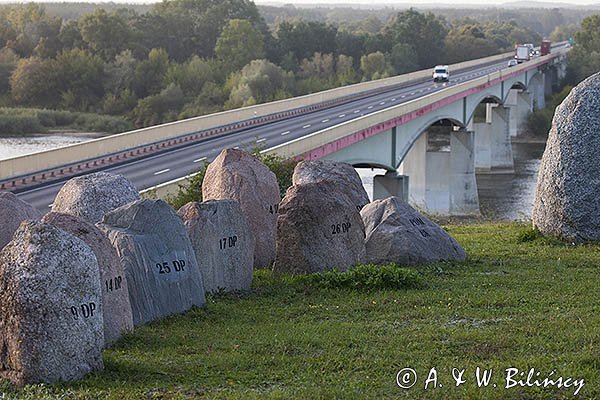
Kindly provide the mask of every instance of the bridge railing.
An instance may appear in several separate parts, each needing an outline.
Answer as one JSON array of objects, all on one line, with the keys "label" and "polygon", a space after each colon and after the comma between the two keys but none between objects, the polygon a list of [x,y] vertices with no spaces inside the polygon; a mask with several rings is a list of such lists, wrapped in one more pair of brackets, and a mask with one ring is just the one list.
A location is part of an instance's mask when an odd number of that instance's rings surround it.
[{"label": "bridge railing", "polygon": [[[140,129],[63,147],[0,160],[0,181],[20,178],[36,172],[52,170],[52,177],[56,169],[71,165],[68,172],[72,172],[74,163],[84,163],[77,166],[76,170],[94,167],[98,158],[112,156],[108,161],[122,160],[119,153],[124,151],[123,158],[127,156],[127,150],[138,149],[136,153],[131,152],[131,156],[142,155],[149,151],[157,151],[160,146],[146,146],[162,142],[162,147],[169,146],[191,140],[200,140],[210,137],[217,137],[239,130],[327,107],[363,94],[395,87],[430,78],[430,69],[397,76],[346,86],[303,96],[202,116]],[[512,52],[451,65],[451,70],[456,71],[487,63],[492,63],[511,56]],[[186,135],[195,135],[190,137],[182,138]],[[43,178],[51,174],[42,174]]]},{"label": "bridge railing", "polygon": [[[470,91],[485,85],[493,84],[536,68],[554,58],[559,58],[563,56],[563,52],[557,51],[552,54],[538,58],[531,62],[504,69],[466,82],[457,84],[429,95],[351,120],[264,150],[263,152],[269,154],[276,154],[288,158],[299,157],[305,159],[317,158],[338,150],[339,141],[347,140],[347,144],[360,139],[352,136],[370,136],[389,129],[393,126],[424,114],[423,110],[434,111],[437,104],[440,107],[459,98],[466,96]],[[198,173],[194,173],[187,176],[170,181],[141,192],[149,197],[166,198],[177,193],[179,187],[188,183],[191,178]]]},{"label": "bridge railing", "polygon": [[[376,112],[310,134],[264,150],[265,153],[277,154],[287,158],[300,157],[304,159],[318,158],[341,149],[341,147],[367,136],[379,133],[383,130],[388,130],[392,127],[408,121],[467,95],[472,90],[495,81],[499,82],[509,77],[536,68],[554,58],[559,57],[563,54],[559,51],[513,67],[500,70],[484,76],[448,87],[437,92]],[[359,137],[352,138],[352,134]],[[345,139],[346,143],[340,142]]]}]

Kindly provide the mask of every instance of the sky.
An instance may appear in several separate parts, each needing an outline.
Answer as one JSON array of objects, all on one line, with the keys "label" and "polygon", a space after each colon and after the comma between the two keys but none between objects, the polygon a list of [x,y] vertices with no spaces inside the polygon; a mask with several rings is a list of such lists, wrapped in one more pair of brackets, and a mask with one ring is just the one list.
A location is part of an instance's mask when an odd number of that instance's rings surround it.
[{"label": "sky", "polygon": [[[483,0],[399,0],[316,0],[254,0],[255,3],[260,4],[271,4],[275,3],[286,4],[349,4],[376,5],[400,5],[413,4],[411,5],[438,3],[447,4],[474,4],[481,5]],[[599,4],[600,1],[572,0],[541,0],[542,3],[553,3],[579,5]],[[489,2],[490,4],[495,3],[500,4],[508,2],[514,2],[511,0],[505,1],[495,1]]]}]

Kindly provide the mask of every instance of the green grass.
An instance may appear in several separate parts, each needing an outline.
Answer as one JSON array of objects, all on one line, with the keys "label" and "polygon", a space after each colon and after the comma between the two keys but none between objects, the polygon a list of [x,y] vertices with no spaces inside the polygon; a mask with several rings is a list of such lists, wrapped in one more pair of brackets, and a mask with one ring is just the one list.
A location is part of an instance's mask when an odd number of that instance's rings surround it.
[{"label": "green grass", "polygon": [[[535,368],[544,376],[554,369],[557,375],[586,379],[578,398],[600,399],[599,373],[600,303],[598,299],[600,254],[598,245],[569,245],[542,237],[524,225],[510,222],[447,226],[471,256],[467,262],[405,268],[388,267],[387,276],[397,280],[396,289],[384,288],[377,279],[368,284],[371,266],[347,280],[325,274],[319,278],[277,276],[265,271],[256,272],[252,294],[211,297],[206,307],[139,328],[104,353],[105,371],[71,384],[29,386],[20,390],[5,383],[0,388],[11,397],[87,399],[179,399],[196,398],[219,399],[365,399],[571,399],[574,389],[542,388],[504,388],[503,371],[511,366],[525,370]],[[419,383],[410,390],[400,389],[395,382],[397,372],[408,366],[419,372]],[[493,370],[492,381],[499,387],[477,388],[473,375],[477,366]],[[423,390],[424,381],[430,368],[436,366],[442,388]],[[455,388],[451,374],[452,368],[465,368],[466,383]],[[358,284],[337,284],[350,281]]]}]

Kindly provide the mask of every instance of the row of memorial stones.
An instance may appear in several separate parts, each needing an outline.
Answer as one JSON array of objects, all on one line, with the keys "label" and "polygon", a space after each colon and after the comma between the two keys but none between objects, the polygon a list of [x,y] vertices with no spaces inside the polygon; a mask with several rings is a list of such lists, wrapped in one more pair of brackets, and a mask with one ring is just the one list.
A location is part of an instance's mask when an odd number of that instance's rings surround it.
[{"label": "row of memorial stones", "polygon": [[358,175],[349,164],[326,161],[301,162],[294,171],[293,182],[282,201],[275,175],[254,157],[240,150],[226,149],[209,165],[202,187],[204,203],[190,202],[177,212],[161,200],[141,200],[135,187],[124,177],[102,172],[72,179],[65,184],[55,199],[51,212],[42,217],[39,212],[10,193],[0,193],[0,306],[0,375],[18,384],[78,379],[88,372],[102,368],[102,348],[108,346],[133,327],[204,304],[206,291],[250,289],[253,266],[273,266],[274,270],[295,273],[308,273],[336,268],[342,270],[360,262],[416,264],[442,260],[464,260],[465,253],[458,243],[441,228],[398,199],[394,197],[370,203]]}]

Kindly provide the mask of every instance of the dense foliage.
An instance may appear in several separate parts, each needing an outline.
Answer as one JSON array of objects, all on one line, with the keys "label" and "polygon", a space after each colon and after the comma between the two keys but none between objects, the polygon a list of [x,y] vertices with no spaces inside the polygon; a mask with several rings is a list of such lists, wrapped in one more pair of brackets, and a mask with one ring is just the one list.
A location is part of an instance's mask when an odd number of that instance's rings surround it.
[{"label": "dense foliage", "polygon": [[[472,20],[459,20],[451,23],[436,14],[411,9],[394,13],[385,24],[372,14],[361,26],[315,20],[286,18],[268,25],[253,2],[246,0],[168,0],[148,7],[120,8],[103,6],[75,17],[72,10],[61,16],[56,5],[48,5],[53,12],[38,4],[0,6],[0,106],[48,108],[126,117],[136,128],[222,110],[275,100],[430,67],[438,63],[449,63],[488,55],[512,48],[515,42],[538,42],[540,35],[513,22],[479,22]],[[470,44],[457,48],[457,42]]]},{"label": "dense foliage", "polygon": [[575,46],[569,54],[568,58],[566,82],[572,85],[575,85],[587,77],[600,71],[600,13],[586,18],[582,21],[580,30],[575,33]]}]

